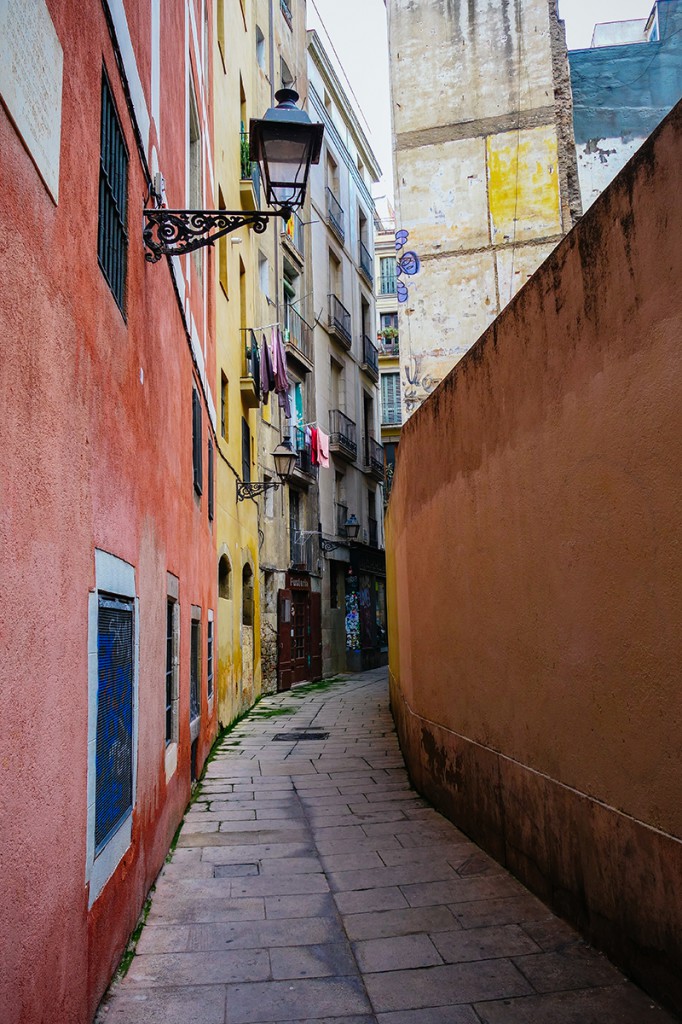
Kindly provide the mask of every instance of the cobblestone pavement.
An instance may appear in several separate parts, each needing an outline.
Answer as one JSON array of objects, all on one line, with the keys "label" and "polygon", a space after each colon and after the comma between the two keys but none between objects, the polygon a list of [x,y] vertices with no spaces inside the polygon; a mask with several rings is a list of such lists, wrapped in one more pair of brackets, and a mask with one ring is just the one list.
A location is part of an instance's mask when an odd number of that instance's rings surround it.
[{"label": "cobblestone pavement", "polygon": [[104,1024],[436,1024],[662,1024],[673,1020],[526,890],[410,788],[388,710],[385,669],[265,698],[224,740],[189,811],[174,854],[159,877],[148,917],[127,976],[114,986],[97,1019]]}]

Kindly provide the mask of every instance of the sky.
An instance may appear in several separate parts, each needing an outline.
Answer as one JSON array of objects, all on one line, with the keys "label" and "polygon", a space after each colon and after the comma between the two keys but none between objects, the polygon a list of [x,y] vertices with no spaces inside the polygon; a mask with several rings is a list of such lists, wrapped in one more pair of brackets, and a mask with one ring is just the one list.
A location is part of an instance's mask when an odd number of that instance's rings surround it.
[{"label": "sky", "polygon": [[[360,121],[385,176],[373,191],[377,200],[384,194],[392,195],[392,168],[385,0],[307,0],[308,26],[317,30],[328,53],[330,49],[329,36],[338,56],[329,53],[338,73],[340,60],[347,77],[340,75],[343,86],[350,99],[361,112]],[[647,17],[653,5],[653,0],[559,0],[560,16],[565,20],[569,50],[589,47],[595,23]]]}]

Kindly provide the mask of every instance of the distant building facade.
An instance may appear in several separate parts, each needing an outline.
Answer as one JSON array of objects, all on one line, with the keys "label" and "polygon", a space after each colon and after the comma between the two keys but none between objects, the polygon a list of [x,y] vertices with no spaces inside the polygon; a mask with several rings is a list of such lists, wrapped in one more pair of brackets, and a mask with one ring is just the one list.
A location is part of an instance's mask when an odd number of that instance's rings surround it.
[{"label": "distant building facade", "polygon": [[[314,277],[316,410],[315,425],[329,435],[330,466],[319,470],[319,519],[321,534],[322,654],[323,674],[371,667],[387,661],[383,511],[384,454],[380,439],[379,373],[374,290],[374,208],[370,185],[379,178],[380,168],[316,32],[308,32],[308,107],[311,118],[325,124],[325,136],[320,164],[312,169],[310,182],[312,231],[311,240]],[[346,524],[353,515],[360,525],[357,540],[351,542]]]},{"label": "distant building facade", "polygon": [[393,475],[402,419],[402,395],[400,381],[400,347],[398,314],[396,240],[394,219],[385,223],[378,222],[375,237],[375,287],[377,318],[377,343],[379,355],[381,425],[381,441],[384,451],[385,472],[384,499],[388,501]]},{"label": "distant building facade", "polygon": [[581,212],[572,133],[569,78],[564,32],[554,4],[543,0],[520,0],[515,5],[453,4],[445,0],[387,0],[395,163],[397,229],[409,232],[407,247],[421,259],[421,272],[408,282],[409,297],[400,305],[401,381],[404,419],[416,408],[501,311],[570,228]]},{"label": "distant building facade", "polygon": [[595,25],[591,48],[571,51],[569,55],[574,112],[574,130],[583,209],[589,207],[682,96],[682,0],[657,0],[647,18]]}]

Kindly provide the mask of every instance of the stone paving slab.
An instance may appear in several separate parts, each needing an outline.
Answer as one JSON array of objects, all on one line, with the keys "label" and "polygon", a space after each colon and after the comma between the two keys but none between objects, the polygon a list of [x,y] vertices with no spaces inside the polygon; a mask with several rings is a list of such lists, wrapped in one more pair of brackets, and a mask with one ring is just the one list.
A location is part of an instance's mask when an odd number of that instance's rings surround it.
[{"label": "stone paving slab", "polygon": [[[403,766],[388,709],[385,669],[308,690],[304,687],[266,698],[225,737],[186,816],[176,849],[159,878],[128,975],[113,985],[98,1014],[97,1024],[347,1024],[672,1024],[673,1018],[621,976],[619,972],[414,791]],[[327,740],[275,740],[276,735],[310,727],[329,734]]]}]

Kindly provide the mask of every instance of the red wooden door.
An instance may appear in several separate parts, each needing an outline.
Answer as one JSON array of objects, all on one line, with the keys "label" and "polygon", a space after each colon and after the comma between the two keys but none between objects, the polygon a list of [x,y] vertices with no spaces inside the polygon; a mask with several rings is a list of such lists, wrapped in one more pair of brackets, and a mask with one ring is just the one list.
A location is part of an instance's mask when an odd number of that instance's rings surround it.
[{"label": "red wooden door", "polygon": [[291,655],[293,682],[299,682],[310,679],[310,671],[309,656],[310,596],[309,592],[292,591]]},{"label": "red wooden door", "polygon": [[293,682],[292,659],[292,594],[290,590],[278,590],[278,648],[277,685],[278,691],[289,690]]},{"label": "red wooden door", "polygon": [[310,620],[310,654],[311,658],[310,667],[310,676],[311,680],[319,680],[322,676],[322,645],[321,622],[321,594],[317,592],[311,592]]}]

